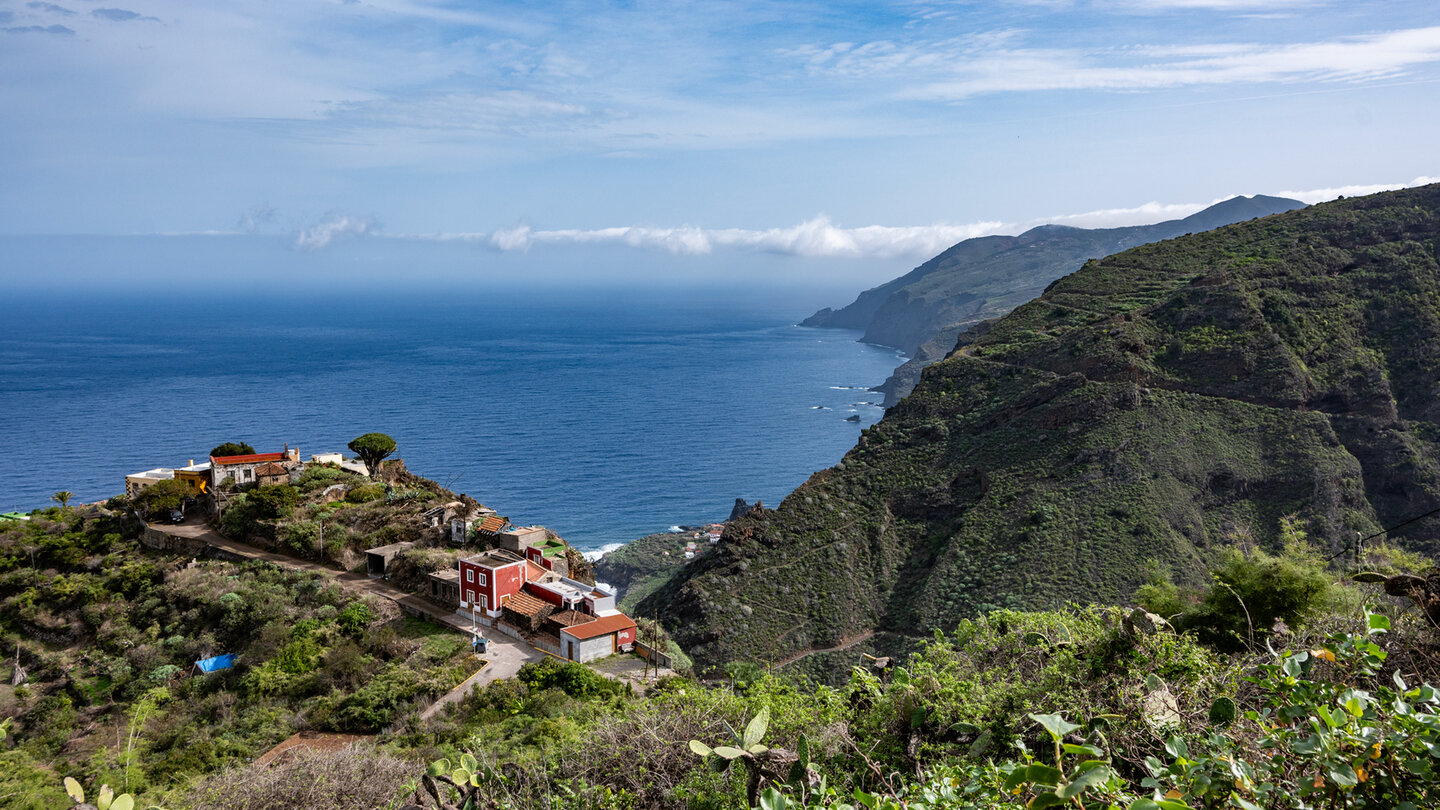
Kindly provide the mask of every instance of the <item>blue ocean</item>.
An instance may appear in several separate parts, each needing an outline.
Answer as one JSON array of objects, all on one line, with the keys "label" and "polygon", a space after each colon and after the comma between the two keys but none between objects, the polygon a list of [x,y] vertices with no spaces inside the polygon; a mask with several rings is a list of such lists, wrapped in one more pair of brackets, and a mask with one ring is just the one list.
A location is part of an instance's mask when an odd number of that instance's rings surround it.
[{"label": "blue ocean", "polygon": [[350,439],[371,430],[389,433],[410,469],[473,497],[518,522],[545,524],[582,550],[595,550],[673,526],[724,519],[737,497],[774,504],[815,471],[835,464],[881,413],[881,396],[870,392],[899,362],[894,351],[858,343],[856,333],[793,326],[826,297],[758,296],[739,289],[448,289],[432,286],[421,292],[262,294],[144,293],[109,290],[21,291],[12,295],[0,331],[0,426],[9,452],[0,470],[0,510],[48,506],[50,493],[67,488],[82,502],[121,493],[125,474],[202,459],[211,447],[225,441],[246,441],[263,453],[297,445],[303,454],[343,450]]}]

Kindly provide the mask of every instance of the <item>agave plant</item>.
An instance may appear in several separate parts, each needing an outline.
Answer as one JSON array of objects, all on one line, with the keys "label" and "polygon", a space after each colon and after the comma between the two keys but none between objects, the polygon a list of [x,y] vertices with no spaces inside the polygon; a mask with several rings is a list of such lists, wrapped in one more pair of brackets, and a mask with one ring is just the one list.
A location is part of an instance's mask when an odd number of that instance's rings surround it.
[{"label": "agave plant", "polygon": [[747,791],[749,806],[755,807],[762,781],[766,775],[766,765],[796,760],[796,756],[781,749],[772,749],[760,742],[768,729],[770,717],[769,708],[765,707],[746,725],[744,733],[738,734],[726,724],[732,736],[732,744],[712,747],[698,740],[690,740],[689,747],[698,756],[704,758],[711,769],[717,772],[724,772],[737,760],[743,763],[748,772]]}]

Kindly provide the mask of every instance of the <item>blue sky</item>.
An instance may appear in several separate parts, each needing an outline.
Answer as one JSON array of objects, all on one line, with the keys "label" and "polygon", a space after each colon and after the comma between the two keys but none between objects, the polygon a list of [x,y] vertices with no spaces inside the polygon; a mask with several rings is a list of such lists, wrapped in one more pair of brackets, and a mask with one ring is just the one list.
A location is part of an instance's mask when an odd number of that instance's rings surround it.
[{"label": "blue sky", "polygon": [[962,238],[1053,220],[1097,227],[1180,217],[1230,194],[1287,193],[1310,201],[1440,177],[1440,7],[1432,0],[1046,0],[869,3],[667,2],[446,3],[423,0],[234,0],[216,4],[186,0],[0,0],[0,234],[131,234],[254,233],[284,239],[298,251],[322,251],[341,238],[447,240],[497,254],[605,244],[671,256],[743,251],[911,264]]}]

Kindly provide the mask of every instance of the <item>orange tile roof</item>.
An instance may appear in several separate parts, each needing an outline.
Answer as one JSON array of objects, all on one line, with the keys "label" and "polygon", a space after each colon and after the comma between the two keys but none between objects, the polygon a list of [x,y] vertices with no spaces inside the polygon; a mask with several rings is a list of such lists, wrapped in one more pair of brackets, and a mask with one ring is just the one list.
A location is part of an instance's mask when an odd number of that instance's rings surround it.
[{"label": "orange tile roof", "polygon": [[495,533],[501,530],[506,523],[506,519],[498,516],[488,516],[480,524],[476,531],[486,533]]},{"label": "orange tile roof", "polygon": [[276,462],[270,462],[261,466],[256,469],[256,474],[262,476],[288,474],[288,470],[283,466]]},{"label": "orange tile roof", "polygon": [[518,592],[509,596],[503,603],[503,607],[525,616],[535,616],[553,606],[548,603],[524,592]]},{"label": "orange tile roof", "polygon": [[526,560],[526,581],[535,581],[540,579],[550,572],[548,570],[532,561]]},{"label": "orange tile roof", "polygon": [[286,458],[285,452],[254,454],[234,456],[210,457],[211,464],[218,466],[264,462],[276,462]]},{"label": "orange tile roof", "polygon": [[565,628],[564,632],[580,640],[585,640],[613,633],[636,626],[633,620],[623,614],[614,614],[609,616],[601,617],[594,621],[573,627]]}]

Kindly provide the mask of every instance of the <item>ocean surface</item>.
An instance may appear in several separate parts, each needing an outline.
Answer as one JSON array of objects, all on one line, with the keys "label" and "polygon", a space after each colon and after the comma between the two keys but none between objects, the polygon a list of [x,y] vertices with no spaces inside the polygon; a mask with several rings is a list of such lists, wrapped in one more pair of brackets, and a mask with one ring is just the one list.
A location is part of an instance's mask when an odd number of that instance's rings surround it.
[{"label": "ocean surface", "polygon": [[263,453],[297,445],[303,454],[344,450],[348,440],[371,430],[391,434],[410,470],[478,499],[516,522],[546,524],[582,550],[596,550],[670,527],[724,519],[737,496],[774,505],[813,472],[838,463],[863,428],[879,420],[881,396],[865,389],[882,381],[899,361],[895,351],[856,343],[857,333],[793,326],[825,299],[759,296],[740,290],[521,290],[448,289],[431,285],[425,291],[309,292],[299,296],[142,294],[100,290],[22,291],[11,296],[0,324],[0,430],[8,452],[0,471],[0,511],[48,506],[50,493],[67,488],[82,502],[122,493],[126,473],[202,460],[213,445],[244,440]]}]

